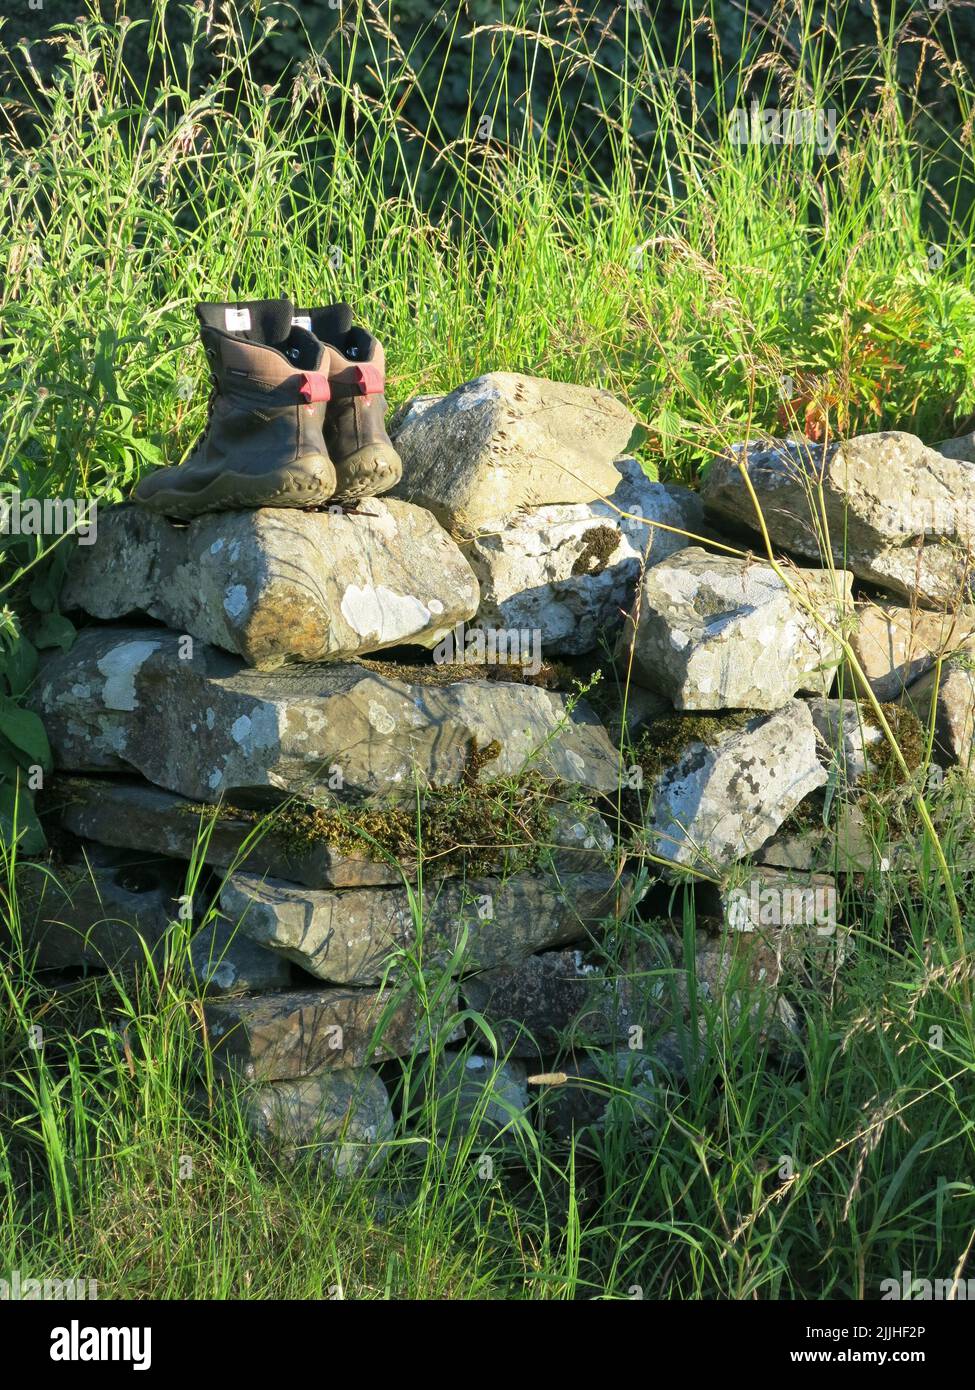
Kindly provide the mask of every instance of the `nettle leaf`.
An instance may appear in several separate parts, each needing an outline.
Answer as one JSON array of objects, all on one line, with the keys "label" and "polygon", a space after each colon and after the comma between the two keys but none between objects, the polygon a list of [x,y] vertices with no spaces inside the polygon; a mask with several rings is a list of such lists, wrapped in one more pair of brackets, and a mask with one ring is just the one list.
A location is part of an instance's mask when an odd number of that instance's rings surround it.
[{"label": "nettle leaf", "polygon": [[65,545],[60,543],[54,550],[50,560],[35,579],[30,588],[30,601],[35,608],[43,614],[56,612],[58,599],[63,582],[68,555]]},{"label": "nettle leaf", "polygon": [[58,612],[49,612],[43,616],[33,632],[34,645],[41,650],[56,647],[64,651],[69,650],[76,636],[76,629],[71,621]]},{"label": "nettle leaf", "polygon": [[29,687],[35,677],[38,665],[38,653],[36,648],[22,633],[18,633],[12,643],[0,653],[0,670],[6,678],[11,694],[18,696],[23,694]]},{"label": "nettle leaf", "polygon": [[40,765],[46,772],[52,769],[52,755],[48,739],[42,721],[35,713],[20,706],[7,696],[0,696],[0,735],[8,746],[14,749],[15,753],[24,755],[28,761],[23,766]]},{"label": "nettle leaf", "polygon": [[21,771],[21,766],[15,755],[0,743],[0,781],[6,779],[15,782]]},{"label": "nettle leaf", "polygon": [[10,846],[15,842],[21,852],[31,855],[42,853],[46,848],[46,839],[35,811],[31,796],[11,782],[3,781],[0,785],[0,837],[5,845]]}]

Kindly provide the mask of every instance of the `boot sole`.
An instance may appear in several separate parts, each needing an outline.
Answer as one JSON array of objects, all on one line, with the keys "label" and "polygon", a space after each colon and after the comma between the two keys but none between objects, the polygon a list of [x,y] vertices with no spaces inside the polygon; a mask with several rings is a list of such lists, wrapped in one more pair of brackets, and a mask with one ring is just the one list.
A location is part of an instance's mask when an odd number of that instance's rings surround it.
[{"label": "boot sole", "polygon": [[138,488],[133,499],[148,509],[179,519],[189,519],[202,514],[227,510],[251,510],[261,508],[299,509],[322,504],[334,498],[336,484],[335,470],[330,461],[323,458],[317,464],[315,474],[295,473],[288,469],[279,469],[269,474],[253,478],[232,474],[219,475],[205,487],[192,493],[176,488],[161,488],[144,498],[138,497]]},{"label": "boot sole", "polygon": [[380,446],[376,447],[366,447],[340,461],[335,461],[337,480],[335,496],[337,500],[349,501],[380,495],[392,489],[402,478],[402,461],[391,447]]}]

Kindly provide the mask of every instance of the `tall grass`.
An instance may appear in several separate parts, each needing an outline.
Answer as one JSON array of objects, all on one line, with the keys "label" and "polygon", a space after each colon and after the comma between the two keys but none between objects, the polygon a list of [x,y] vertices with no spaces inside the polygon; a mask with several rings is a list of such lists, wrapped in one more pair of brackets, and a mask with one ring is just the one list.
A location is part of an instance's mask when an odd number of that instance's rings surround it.
[{"label": "tall grass", "polygon": [[[876,44],[859,52],[784,25],[772,59],[752,36],[704,110],[642,9],[628,10],[621,60],[573,10],[543,18],[514,6],[473,40],[547,69],[547,118],[532,124],[497,76],[471,91],[469,124],[450,130],[440,112],[444,70],[399,49],[382,6],[354,10],[322,63],[302,66],[268,93],[250,75],[259,32],[229,11],[193,10],[190,58],[170,45],[163,4],[127,25],[96,20],[51,35],[63,62],[45,78],[25,52],[1,55],[8,68],[0,230],[8,261],[0,301],[4,378],[0,477],[26,494],[122,499],[143,468],[184,455],[204,421],[203,368],[191,325],[197,299],[278,295],[312,304],[346,297],[388,346],[391,398],[448,389],[484,369],[512,369],[607,385],[645,422],[642,461],[665,477],[693,480],[714,450],[756,431],[904,428],[937,440],[975,411],[975,312],[971,260],[973,159],[970,127],[939,130],[898,63],[899,16],[875,5]],[[959,950],[941,875],[898,794],[877,799],[878,843],[887,825],[907,837],[905,857],[846,887],[852,949],[838,979],[794,985],[806,1032],[792,1053],[773,1050],[747,1013],[700,999],[681,1040],[686,1082],[672,1082],[663,1068],[653,1133],[623,1119],[565,1149],[513,1123],[488,1152],[472,1124],[444,1143],[425,1093],[381,1173],[340,1184],[308,1162],[277,1166],[253,1152],[234,1093],[189,1089],[199,1018],[175,953],[167,969],[150,962],[137,980],[95,978],[67,993],[36,972],[20,940],[17,848],[5,846],[4,901],[11,939],[0,973],[0,1266],[98,1279],[103,1295],[167,1297],[872,1297],[903,1269],[947,1278],[963,1266],[974,1222],[969,958]],[[732,143],[722,135],[732,109],[757,102],[837,110],[836,151]],[[29,632],[52,599],[44,544],[4,539],[4,596]],[[972,943],[968,787],[950,778],[936,805],[966,944]],[[973,89],[941,30],[918,51],[970,122]],[[632,915],[613,925],[608,947],[621,973],[653,924]],[[714,18],[688,7],[677,43],[689,69]],[[379,93],[358,91],[345,78],[352,49],[372,52]],[[154,81],[142,91],[127,70],[134,47],[149,51]],[[692,940],[695,896],[677,890],[671,910]],[[603,148],[582,137],[581,103],[602,114]]]}]

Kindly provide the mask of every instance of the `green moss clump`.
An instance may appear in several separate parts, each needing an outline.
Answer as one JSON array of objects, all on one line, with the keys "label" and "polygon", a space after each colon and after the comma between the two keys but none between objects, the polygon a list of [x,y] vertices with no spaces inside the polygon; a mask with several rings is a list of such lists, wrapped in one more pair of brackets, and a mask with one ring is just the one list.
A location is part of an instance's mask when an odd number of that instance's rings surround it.
[{"label": "green moss clump", "polygon": [[726,599],[711,591],[701,588],[697,593],[693,601],[693,609],[702,619],[712,619],[729,612],[729,605]]},{"label": "green moss clump", "polygon": [[553,805],[564,793],[564,788],[534,772],[481,784],[480,771],[499,756],[502,748],[496,739],[480,749],[475,738],[470,745],[467,764],[459,786],[432,786],[420,791],[418,805],[374,806],[368,803],[326,806],[291,801],[271,810],[246,808],[224,802],[217,806],[200,804],[187,806],[187,812],[253,827],[264,825],[269,833],[281,836],[294,854],[303,854],[324,846],[351,857],[380,859],[388,856],[405,867],[414,866],[422,856],[440,869],[461,868],[472,874],[495,871],[500,863],[506,872],[517,872],[536,864],[548,842]]},{"label": "green moss clump", "polygon": [[[912,709],[905,705],[891,703],[884,706],[884,714],[909,771],[912,775],[924,765],[927,747],[927,736],[924,726]],[[869,746],[868,757],[870,770],[862,782],[865,792],[888,789],[904,782],[904,774],[886,737],[881,730],[881,740]],[[871,706],[863,705],[863,722],[880,731],[880,724]]]},{"label": "green moss clump", "polygon": [[598,575],[605,570],[612,555],[620,545],[621,534],[615,527],[604,525],[593,528],[586,533],[582,547],[570,571],[573,576]]},{"label": "green moss clump", "polygon": [[497,681],[538,686],[547,689],[568,691],[572,688],[573,672],[564,663],[542,662],[538,671],[532,672],[518,662],[500,663],[485,663],[465,662],[408,664],[359,658],[356,664],[385,678],[410,684],[441,686],[463,681]]},{"label": "green moss clump", "polygon": [[825,805],[825,799],[821,791],[805,797],[782,822],[779,833],[794,834],[801,834],[816,830],[823,830],[824,826],[823,816]]},{"label": "green moss clump", "polygon": [[692,744],[698,743],[708,747],[715,747],[724,735],[744,728],[755,716],[753,711],[736,711],[718,714],[704,714],[668,715],[652,720],[636,744],[635,755],[646,782],[652,781],[669,767],[675,764]]}]

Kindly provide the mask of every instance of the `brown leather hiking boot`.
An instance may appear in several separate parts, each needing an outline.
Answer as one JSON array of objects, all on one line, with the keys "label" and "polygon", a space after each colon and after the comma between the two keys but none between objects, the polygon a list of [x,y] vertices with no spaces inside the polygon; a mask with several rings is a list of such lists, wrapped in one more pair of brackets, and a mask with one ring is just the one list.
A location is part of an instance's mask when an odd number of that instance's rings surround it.
[{"label": "brown leather hiking boot", "polygon": [[325,441],[337,475],[336,498],[349,500],[377,495],[391,489],[401,478],[402,465],[385,429],[385,355],[381,344],[363,328],[353,325],[353,312],[349,304],[339,303],[324,308],[295,311],[295,324],[310,330],[325,348],[331,394],[325,417]]},{"label": "brown leather hiking boot", "polygon": [[141,480],[133,494],[134,500],[151,509],[179,519],[214,511],[263,507],[300,508],[327,502],[335,492],[336,474],[323,437],[325,407],[330,393],[327,371],[330,364],[321,344],[311,333],[293,323],[293,309],[287,299],[226,304],[199,304],[196,309],[213,382],[207,427],[188,460],[178,467],[158,469]]}]

